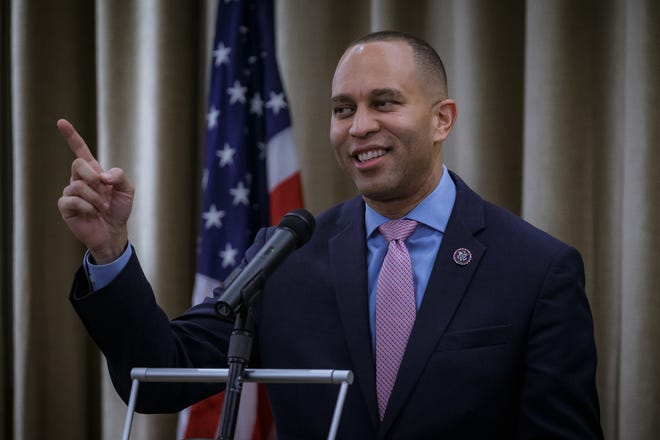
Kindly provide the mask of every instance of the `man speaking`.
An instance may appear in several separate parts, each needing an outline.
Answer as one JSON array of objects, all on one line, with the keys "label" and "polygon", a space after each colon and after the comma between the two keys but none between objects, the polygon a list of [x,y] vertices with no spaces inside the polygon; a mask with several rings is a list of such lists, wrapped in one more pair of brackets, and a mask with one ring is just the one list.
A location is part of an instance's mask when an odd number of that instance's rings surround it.
[{"label": "man speaking", "polygon": [[[480,197],[443,164],[442,147],[457,118],[457,106],[448,93],[444,68],[436,52],[426,42],[406,34],[388,31],[370,34],[352,43],[339,60],[332,83],[330,136],[337,161],[356,186],[361,196],[330,208],[316,218],[316,229],[308,243],[291,253],[267,279],[262,293],[252,303],[257,332],[251,368],[352,369],[356,379],[349,390],[338,434],[341,439],[602,439],[595,382],[596,358],[592,319],[584,288],[584,270],[579,252]],[[74,153],[71,180],[58,204],[64,221],[90,251],[74,280],[70,299],[89,332],[106,357],[115,388],[126,401],[130,388],[130,370],[134,367],[224,368],[231,325],[219,317],[212,298],[170,321],[158,306],[139,264],[137,252],[128,242],[127,223],[133,201],[134,187],[121,169],[102,169],[72,125],[62,119],[57,125]],[[279,440],[325,438],[337,393],[333,385],[269,385],[268,390]],[[174,412],[222,389],[222,384],[147,384],[142,385],[137,409],[146,412]],[[275,231],[262,229],[246,255],[247,264]]]}]

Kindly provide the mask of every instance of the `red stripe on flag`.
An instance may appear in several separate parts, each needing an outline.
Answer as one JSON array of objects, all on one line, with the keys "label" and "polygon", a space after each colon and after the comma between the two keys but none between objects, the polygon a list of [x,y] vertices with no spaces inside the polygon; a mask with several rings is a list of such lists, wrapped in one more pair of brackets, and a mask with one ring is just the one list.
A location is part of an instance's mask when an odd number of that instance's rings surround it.
[{"label": "red stripe on flag", "polygon": [[221,392],[196,403],[190,407],[189,420],[186,429],[183,439],[202,438],[216,438],[220,420],[219,417],[224,399],[224,392]]},{"label": "red stripe on flag", "polygon": [[294,209],[303,207],[303,200],[300,173],[296,172],[277,184],[270,193],[270,219],[271,225],[276,225],[286,213]]},{"label": "red stripe on flag", "polygon": [[268,440],[273,438],[274,432],[274,422],[265,384],[258,384],[258,405],[256,421],[252,437],[252,440]]}]

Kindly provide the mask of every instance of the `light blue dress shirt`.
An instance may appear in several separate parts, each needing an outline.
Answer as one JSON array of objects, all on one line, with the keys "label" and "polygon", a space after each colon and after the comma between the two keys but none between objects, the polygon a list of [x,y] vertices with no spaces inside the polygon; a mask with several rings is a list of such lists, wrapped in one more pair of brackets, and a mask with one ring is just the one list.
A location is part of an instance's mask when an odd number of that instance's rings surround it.
[{"label": "light blue dress shirt", "polygon": [[91,262],[89,250],[86,253],[83,260],[83,264],[93,291],[99,290],[108,285],[111,281],[115,279],[127,264],[132,254],[132,247],[129,243],[122,255],[114,261],[110,263],[101,265],[94,264]]},{"label": "light blue dress shirt", "polygon": [[[418,221],[418,226],[410,237],[406,241],[412,264],[415,289],[416,308],[420,307],[439,248],[456,198],[456,187],[443,164],[443,174],[437,187],[411,211],[402,218]],[[375,323],[376,291],[378,277],[388,246],[387,242],[377,229],[382,224],[390,220],[366,205],[365,220],[367,239],[368,301],[371,335],[374,342]]]}]

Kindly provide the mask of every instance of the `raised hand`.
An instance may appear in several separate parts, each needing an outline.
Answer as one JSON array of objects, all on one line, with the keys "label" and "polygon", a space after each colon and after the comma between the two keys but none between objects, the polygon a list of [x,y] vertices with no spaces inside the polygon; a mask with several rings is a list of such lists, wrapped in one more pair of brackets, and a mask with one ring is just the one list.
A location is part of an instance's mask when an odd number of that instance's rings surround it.
[{"label": "raised hand", "polygon": [[69,184],[64,188],[62,196],[57,203],[62,217],[74,236],[80,240],[89,250],[97,264],[109,263],[120,256],[128,243],[127,222],[131,211],[135,189],[121,168],[112,168],[105,171],[91,153],[86,143],[68,120],[61,119],[57,121],[58,129],[67,142],[75,157],[71,167],[71,176]]}]

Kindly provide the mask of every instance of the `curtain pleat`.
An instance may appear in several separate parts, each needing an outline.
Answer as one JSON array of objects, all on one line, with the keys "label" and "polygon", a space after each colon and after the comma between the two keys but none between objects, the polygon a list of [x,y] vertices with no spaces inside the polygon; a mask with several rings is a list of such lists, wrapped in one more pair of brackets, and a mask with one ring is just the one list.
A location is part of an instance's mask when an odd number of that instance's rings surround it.
[{"label": "curtain pleat", "polygon": [[660,239],[658,235],[660,207],[660,174],[657,167],[660,162],[660,89],[658,80],[660,73],[660,6],[657,2],[649,1],[625,3],[625,25],[623,61],[623,98],[620,104],[621,115],[617,121],[623,131],[621,150],[622,221],[621,226],[621,306],[619,396],[619,419],[618,434],[620,438],[650,438],[660,432],[659,408],[660,396],[660,379],[658,372],[660,353],[658,342],[660,305],[660,273],[658,263],[660,259]]},{"label": "curtain pleat", "polygon": [[[201,184],[197,167],[200,154],[198,101],[205,99],[197,93],[204,66],[198,46],[200,42],[199,9],[186,2],[150,0],[124,3],[98,1],[96,42],[98,49],[97,74],[98,80],[98,158],[104,167],[118,166],[129,175],[136,188],[135,202],[129,223],[130,239],[157,294],[157,301],[172,318],[190,305],[195,262],[196,223]],[[117,396],[104,367],[103,378],[103,437],[109,439],[121,438],[126,407]],[[177,417],[171,415],[136,417],[134,436],[138,438],[165,438],[174,432]]]},{"label": "curtain pleat", "polygon": [[9,95],[10,87],[9,81],[10,75],[10,32],[9,28],[10,12],[8,3],[0,0],[0,354],[5,360],[0,363],[0,436],[10,439],[12,435],[13,409],[13,365],[12,361],[13,347],[13,302],[11,294],[13,290],[12,231],[12,215],[11,211],[12,201],[12,164],[10,103],[4,97]]},{"label": "curtain pleat", "polygon": [[[14,436],[18,439],[48,438],[55,433],[61,438],[86,438],[98,419],[98,399],[92,399],[98,388],[98,375],[88,372],[96,356],[77,318],[67,303],[65,293],[71,280],[70,269],[80,261],[81,246],[70,239],[57,211],[56,202],[69,177],[70,157],[59,140],[54,125],[56,116],[65,114],[78,121],[83,128],[93,125],[94,96],[88,92],[94,89],[94,41],[80,37],[93,31],[93,5],[83,1],[70,0],[57,3],[13,2],[11,10],[11,95],[1,99],[11,99],[11,111],[13,188],[2,188],[13,192],[13,248],[11,258],[13,262],[13,336],[14,352],[9,356],[3,355],[3,362],[12,360],[14,373]],[[97,402],[96,407],[88,405],[92,400]]]},{"label": "curtain pleat", "polygon": [[452,10],[447,19],[453,22],[451,37],[446,33],[435,38],[450,41],[450,58],[447,60],[450,94],[457,102],[459,114],[454,132],[445,146],[446,160],[449,167],[458,171],[475,190],[488,196],[490,200],[520,214],[521,204],[523,129],[523,96],[525,19],[523,2],[517,1],[501,2],[454,2]]},{"label": "curtain pleat", "polygon": [[[336,63],[348,42],[372,30],[397,29],[417,34],[433,44],[446,62],[450,96],[458,102],[459,120],[444,147],[444,161],[487,199],[500,204],[579,249],[585,260],[588,295],[594,316],[599,359],[598,381],[603,426],[607,439],[654,439],[660,431],[660,319],[660,222],[660,148],[660,58],[660,4],[653,0],[556,1],[412,0],[408,1],[280,0],[275,2],[278,61],[288,97],[302,174],[306,205],[314,214],[356,193],[352,184],[335,165],[329,138],[331,80]],[[82,1],[1,0],[2,61],[11,64],[1,69],[2,143],[1,189],[0,259],[2,280],[0,393],[0,432],[18,438],[119,439],[126,410],[111,386],[105,363],[67,302],[67,291],[84,252],[60,219],[56,203],[69,178],[72,155],[54,126],[60,116],[73,121],[104,167],[122,167],[138,189],[130,222],[130,239],[166,313],[173,317],[189,306],[195,265],[208,66],[217,0],[190,2],[171,0]],[[174,438],[176,415],[147,415],[135,419],[132,439]]]}]

